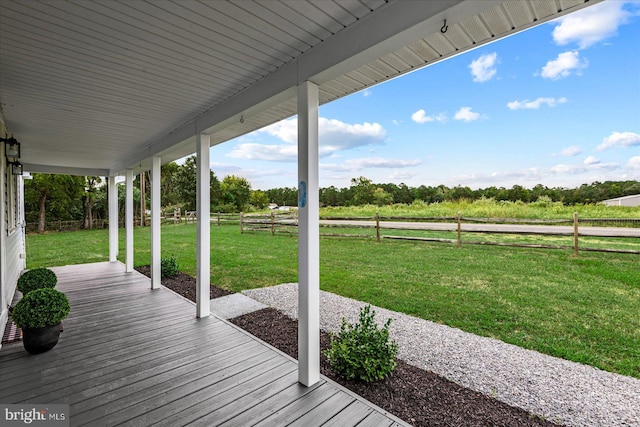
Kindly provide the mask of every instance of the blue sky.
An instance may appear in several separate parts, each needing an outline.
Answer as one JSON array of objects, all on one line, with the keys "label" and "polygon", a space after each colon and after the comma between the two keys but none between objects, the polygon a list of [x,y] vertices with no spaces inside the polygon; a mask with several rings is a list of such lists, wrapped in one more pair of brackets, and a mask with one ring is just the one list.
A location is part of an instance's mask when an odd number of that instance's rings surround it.
[{"label": "blue sky", "polygon": [[[493,186],[509,188],[516,184],[530,188],[539,183],[549,186],[574,187],[594,181],[640,179],[640,1],[627,2],[611,0],[545,24],[330,103],[320,108],[320,186],[349,187],[351,178],[364,176],[378,183],[404,183],[410,186],[428,185],[467,186],[475,189]],[[292,118],[212,148],[211,165],[219,179],[231,174],[246,177],[255,189],[297,186],[296,140],[297,121]]]}]

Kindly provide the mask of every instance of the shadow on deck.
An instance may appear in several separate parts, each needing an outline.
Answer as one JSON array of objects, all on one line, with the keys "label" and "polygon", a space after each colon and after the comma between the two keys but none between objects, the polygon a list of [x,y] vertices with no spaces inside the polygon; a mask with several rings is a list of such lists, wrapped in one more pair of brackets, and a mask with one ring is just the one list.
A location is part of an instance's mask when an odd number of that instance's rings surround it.
[{"label": "shadow on deck", "polygon": [[49,352],[34,356],[26,353],[20,342],[6,345],[0,351],[0,403],[70,404],[71,425],[162,425],[174,427],[183,425],[348,426],[392,426],[406,425],[400,420],[325,378],[309,389],[297,383],[297,362],[233,325],[213,315],[203,319],[195,319],[195,305],[164,288],[152,291],[148,278],[136,272],[126,274],[121,263],[98,263],[53,268],[59,279],[58,289],[68,296],[72,308],[57,346]]}]

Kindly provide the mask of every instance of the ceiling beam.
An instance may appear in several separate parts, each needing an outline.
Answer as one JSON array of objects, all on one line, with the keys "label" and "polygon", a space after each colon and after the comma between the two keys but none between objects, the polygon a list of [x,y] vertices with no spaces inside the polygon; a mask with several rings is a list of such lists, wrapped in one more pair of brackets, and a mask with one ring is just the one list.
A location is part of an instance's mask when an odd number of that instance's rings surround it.
[{"label": "ceiling beam", "polygon": [[25,163],[24,162],[23,167],[24,172],[36,173],[55,174],[62,174],[80,176],[109,176],[111,172],[107,169],[87,168],[46,165]]}]

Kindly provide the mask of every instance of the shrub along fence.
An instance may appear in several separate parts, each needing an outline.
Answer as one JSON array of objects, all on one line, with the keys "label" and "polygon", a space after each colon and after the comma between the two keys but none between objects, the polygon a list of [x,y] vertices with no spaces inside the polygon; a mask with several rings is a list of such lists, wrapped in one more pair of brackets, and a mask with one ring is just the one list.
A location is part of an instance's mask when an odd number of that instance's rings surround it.
[{"label": "shrub along fence", "polygon": [[[599,239],[634,238],[640,237],[640,219],[579,218],[576,212],[571,219],[555,219],[551,220],[527,219],[467,218],[460,214],[455,217],[382,217],[378,214],[374,217],[322,217],[320,227],[331,229],[344,229],[345,233],[333,232],[322,232],[322,236],[327,236],[375,239],[379,243],[382,239],[407,240],[456,244],[459,248],[464,244],[573,250],[575,257],[581,251],[591,251],[640,254],[640,250],[619,248],[607,248],[601,243],[595,247],[584,245],[584,239]],[[290,214],[277,214],[273,213],[264,215],[240,215],[240,227],[242,234],[246,231],[266,231],[274,235],[278,233],[296,233],[298,222],[297,216]],[[480,235],[513,235],[530,237],[527,242],[513,242],[508,239],[484,240],[468,237]],[[535,242],[536,238],[530,236],[538,236],[543,242],[546,235],[555,238],[564,237],[569,244],[552,244]],[[426,236],[425,234],[439,234],[455,233],[453,238]],[[594,227],[611,229],[605,232],[600,231],[596,233]],[[627,229],[638,229],[638,234],[634,230],[630,235]],[[367,228],[373,232],[367,233]]]}]

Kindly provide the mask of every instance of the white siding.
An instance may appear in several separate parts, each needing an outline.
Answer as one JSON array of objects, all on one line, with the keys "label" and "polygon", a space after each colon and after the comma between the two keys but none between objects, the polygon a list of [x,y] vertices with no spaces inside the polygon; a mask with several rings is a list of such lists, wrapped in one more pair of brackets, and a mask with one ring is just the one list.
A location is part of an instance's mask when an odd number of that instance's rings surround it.
[{"label": "white siding", "polygon": [[[14,185],[8,185],[9,181],[15,178],[7,173],[5,161],[0,161],[0,337],[4,332],[8,316],[8,306],[11,302],[16,288],[17,280],[21,272],[25,267],[25,259],[21,255],[25,251],[24,228],[23,189],[23,180],[19,176]],[[4,136],[6,130],[2,119],[0,116],[0,130]],[[4,160],[4,144],[0,144],[0,159]],[[16,214],[11,221],[8,217],[9,213]],[[10,209],[9,204],[13,204],[14,208]],[[8,230],[10,222],[12,229]]]}]

